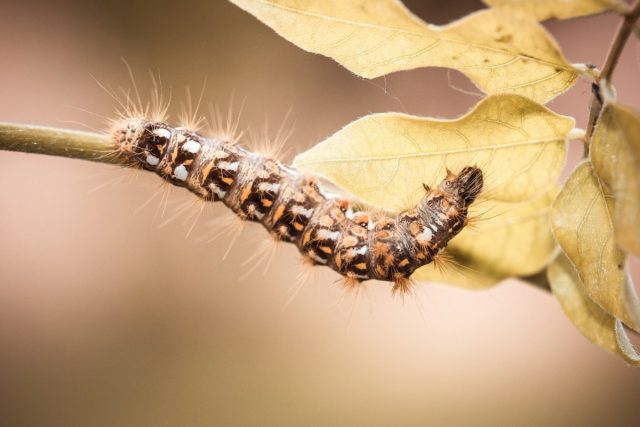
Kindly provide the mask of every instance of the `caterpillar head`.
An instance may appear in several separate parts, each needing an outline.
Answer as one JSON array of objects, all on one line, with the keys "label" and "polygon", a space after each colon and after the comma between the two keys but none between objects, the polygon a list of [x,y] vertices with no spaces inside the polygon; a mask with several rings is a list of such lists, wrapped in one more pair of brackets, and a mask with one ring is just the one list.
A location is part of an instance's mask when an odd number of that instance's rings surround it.
[{"label": "caterpillar head", "polygon": [[483,187],[483,173],[478,167],[466,167],[461,170],[459,174],[455,174],[448,170],[447,171],[447,176],[441,183],[439,187],[441,191],[454,197],[458,197],[464,200],[466,206],[470,205],[481,191]]},{"label": "caterpillar head", "polygon": [[167,125],[163,123],[136,118],[130,118],[115,123],[113,133],[115,140],[115,144],[119,151],[127,155],[133,156],[144,167],[151,169],[158,164],[172,136],[172,133]]},{"label": "caterpillar head", "polygon": [[113,141],[114,145],[118,151],[125,154],[134,152],[135,148],[135,143],[143,129],[144,119],[132,118],[127,119],[119,120],[114,120],[111,125],[110,135],[113,135]]}]

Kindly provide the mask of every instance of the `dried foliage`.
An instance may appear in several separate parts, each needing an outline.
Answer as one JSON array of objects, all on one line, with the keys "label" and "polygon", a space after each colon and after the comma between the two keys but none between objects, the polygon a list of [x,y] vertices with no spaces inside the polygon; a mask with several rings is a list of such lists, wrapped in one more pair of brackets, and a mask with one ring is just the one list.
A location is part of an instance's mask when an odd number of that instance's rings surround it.
[{"label": "dried foliage", "polygon": [[[481,219],[452,240],[448,249],[449,267],[424,266],[414,277],[483,290],[508,277],[544,276],[566,314],[586,337],[601,347],[621,356],[628,364],[639,365],[640,357],[630,344],[623,325],[640,332],[640,307],[627,268],[627,253],[640,254],[640,115],[614,100],[609,89],[600,112],[601,93],[594,98],[590,129],[599,121],[592,138],[584,137],[591,156],[577,167],[561,190],[556,185],[565,160],[566,141],[584,132],[572,132],[575,122],[540,105],[570,88],[581,72],[594,78],[596,90],[610,78],[622,47],[640,12],[640,2],[631,8],[611,0],[484,0],[490,7],[444,26],[435,26],[418,19],[397,0],[328,0],[320,2],[305,0],[230,0],[304,50],[328,56],[365,79],[419,67],[434,66],[457,69],[466,75],[489,96],[463,117],[453,120],[430,119],[395,113],[373,114],[355,121],[295,159],[298,168],[324,176],[369,204],[395,212],[419,199],[421,182],[432,186],[447,168],[454,169],[476,164],[486,174],[486,190],[472,212]],[[626,15],[605,67],[602,81],[592,66],[570,65],[553,39],[536,21],[578,17],[614,9]]]},{"label": "dried foliage", "polygon": [[483,0],[487,5],[507,12],[531,17],[541,21],[549,19],[568,19],[593,14],[600,13],[615,8],[618,3],[614,0],[514,0]]},{"label": "dried foliage", "polygon": [[285,38],[305,50],[329,56],[356,74],[369,79],[397,71],[429,66],[457,69],[468,76],[478,87],[488,94],[513,93],[524,95],[540,102],[548,101],[571,87],[579,74],[567,61],[549,33],[535,21],[523,16],[506,13],[498,9],[490,9],[478,12],[445,26],[430,25],[417,18],[397,0],[334,0],[312,1],[286,0],[230,0],[254,15]]}]

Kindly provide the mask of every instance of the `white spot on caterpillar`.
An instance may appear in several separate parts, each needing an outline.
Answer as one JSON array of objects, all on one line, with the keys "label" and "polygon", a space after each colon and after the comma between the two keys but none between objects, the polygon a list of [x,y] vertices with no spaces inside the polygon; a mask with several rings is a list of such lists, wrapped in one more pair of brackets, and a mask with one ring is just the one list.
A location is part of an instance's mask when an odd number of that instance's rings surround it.
[{"label": "white spot on caterpillar", "polygon": [[188,172],[185,166],[181,164],[175,168],[173,174],[175,178],[179,180],[183,181],[187,180]]},{"label": "white spot on caterpillar", "polygon": [[345,215],[347,218],[352,220],[354,217],[354,212],[350,207],[345,213]]},{"label": "white spot on caterpillar", "polygon": [[313,259],[319,263],[324,264],[328,263],[326,262],[328,261],[320,257],[316,254],[314,252],[310,251],[309,254],[311,257]]},{"label": "white spot on caterpillar", "polygon": [[335,241],[340,236],[340,232],[338,231],[331,232],[331,231],[324,229],[319,229],[317,233],[318,239],[323,240],[331,240]]},{"label": "white spot on caterpillar", "polygon": [[292,176],[298,176],[300,175],[299,171],[298,171],[279,162],[277,162],[278,166],[288,174]]},{"label": "white spot on caterpillar", "polygon": [[231,171],[237,171],[239,164],[239,162],[235,162],[231,163],[226,161],[221,161],[217,166],[218,168]]},{"label": "white spot on caterpillar", "polygon": [[261,182],[258,187],[259,191],[263,192],[267,192],[276,193],[278,192],[280,188],[280,184],[264,182]]},{"label": "white spot on caterpillar", "polygon": [[214,184],[211,184],[209,188],[210,188],[212,192],[216,194],[220,199],[223,199],[226,194],[226,191],[224,191],[218,187]]},{"label": "white spot on caterpillar", "polygon": [[159,161],[159,158],[153,155],[149,155],[146,157],[146,161],[148,165],[154,166],[158,165]]},{"label": "white spot on caterpillar", "polygon": [[190,139],[181,147],[186,151],[192,153],[198,153],[201,148],[201,144],[194,140]]},{"label": "white spot on caterpillar", "polygon": [[253,216],[259,220],[263,219],[265,214],[261,212],[256,208],[255,204],[252,204],[248,205],[247,210],[248,215]]},{"label": "white spot on caterpillar", "polygon": [[293,214],[295,215],[299,215],[303,216],[307,218],[310,218],[313,213],[314,209],[311,208],[307,209],[302,206],[296,205],[291,208]]},{"label": "white spot on caterpillar", "polygon": [[430,228],[424,227],[422,233],[421,233],[416,236],[416,240],[421,244],[424,245],[430,242],[433,236],[433,233]]},{"label": "white spot on caterpillar", "polygon": [[437,227],[435,225],[430,223],[429,226],[429,227],[433,232],[437,232]]},{"label": "white spot on caterpillar", "polygon": [[160,128],[156,129],[152,132],[157,136],[162,138],[169,139],[171,136],[171,132],[168,130],[163,128]]},{"label": "white spot on caterpillar", "polygon": [[369,246],[365,245],[363,246],[362,246],[356,250],[355,249],[355,253],[359,255],[363,255],[367,253],[368,249],[368,247]]},{"label": "white spot on caterpillar", "polygon": [[288,231],[287,227],[284,225],[283,225],[278,228],[278,233],[282,236],[291,237],[289,232]]},{"label": "white spot on caterpillar", "polygon": [[215,159],[220,159],[224,158],[229,157],[229,153],[223,150],[216,150],[213,155]]}]

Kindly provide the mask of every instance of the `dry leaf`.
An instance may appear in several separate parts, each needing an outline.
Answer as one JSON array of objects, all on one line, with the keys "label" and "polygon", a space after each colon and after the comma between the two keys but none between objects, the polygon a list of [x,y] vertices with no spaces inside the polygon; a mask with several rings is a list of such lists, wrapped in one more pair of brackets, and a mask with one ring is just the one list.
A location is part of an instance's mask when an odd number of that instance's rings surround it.
[{"label": "dry leaf", "polygon": [[[450,242],[447,250],[453,257],[455,264],[446,268],[442,271],[433,266],[426,266],[417,271],[411,278],[421,280],[438,281],[475,289],[484,289],[508,277],[528,276],[542,270],[549,261],[557,245],[549,227],[549,216],[551,205],[559,189],[556,188],[545,195],[530,201],[518,203],[512,203],[489,201],[481,201],[471,207],[470,214],[472,225],[465,228]],[[474,218],[478,219],[474,225]]]},{"label": "dry leaf", "polygon": [[564,312],[583,335],[591,341],[602,348],[621,356],[631,365],[640,366],[640,356],[632,346],[620,321],[616,319],[589,298],[584,289],[579,277],[571,263],[564,253],[560,253],[556,259],[548,268],[547,274],[553,294],[559,302]]},{"label": "dry leaf", "polygon": [[620,247],[626,251],[640,256],[640,116],[632,110],[617,103],[610,103],[605,106],[592,139],[591,152],[591,158],[594,168],[600,179],[611,192],[615,198],[614,221],[615,237]]},{"label": "dry leaf", "polygon": [[397,71],[429,66],[453,68],[465,73],[479,88],[490,94],[508,92],[524,95],[543,103],[565,91],[575,83],[578,73],[567,61],[548,32],[531,18],[517,17],[492,9],[480,11],[445,26],[435,26],[423,22],[396,0],[230,0],[235,4],[254,15],[283,37],[305,50],[329,56],[356,74],[368,78],[373,78]]},{"label": "dry leaf", "polygon": [[564,162],[566,149],[564,138],[573,127],[573,118],[561,116],[526,98],[515,95],[496,95],[484,99],[471,112],[456,120],[443,120],[422,118],[395,113],[377,114],[364,117],[350,124],[323,142],[296,157],[293,162],[297,168],[324,176],[370,204],[395,211],[412,206],[423,196],[422,182],[435,187],[444,177],[446,167],[456,172],[469,165],[476,165],[483,170],[486,183],[481,198],[497,201],[518,202],[538,197],[554,188]]},{"label": "dry leaf", "polygon": [[613,212],[613,199],[605,194],[590,162],[586,161],[580,164],[570,177],[554,203],[551,214],[553,231],[557,240],[575,267],[589,297],[606,311],[635,330],[640,330],[640,308],[634,288],[626,271],[625,254],[616,246],[610,212]]},{"label": "dry leaf", "polygon": [[491,265],[485,264],[477,261],[470,257],[458,252],[454,248],[448,247],[445,255],[451,258],[443,267],[433,263],[422,267],[415,271],[411,278],[412,280],[428,282],[436,282],[460,287],[472,290],[484,290],[494,286],[506,278],[506,276],[493,270]]},{"label": "dry leaf", "polygon": [[541,21],[548,19],[566,19],[599,13],[612,9],[616,4],[616,0],[483,0],[486,5],[506,11],[505,12],[528,16]]}]

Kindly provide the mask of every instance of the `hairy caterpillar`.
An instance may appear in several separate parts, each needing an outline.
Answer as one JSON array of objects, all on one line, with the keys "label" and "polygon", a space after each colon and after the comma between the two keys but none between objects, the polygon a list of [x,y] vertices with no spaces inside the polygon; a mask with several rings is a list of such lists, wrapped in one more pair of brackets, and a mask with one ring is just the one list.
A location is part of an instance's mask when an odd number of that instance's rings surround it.
[{"label": "hairy caterpillar", "polygon": [[400,212],[396,217],[364,211],[353,211],[349,200],[328,194],[321,190],[315,177],[303,174],[274,160],[247,150],[231,142],[205,137],[194,131],[183,128],[174,128],[163,122],[142,118],[125,118],[113,124],[112,135],[117,155],[159,175],[176,186],[185,187],[206,201],[221,201],[242,219],[261,223],[274,239],[295,244],[307,262],[316,265],[326,265],[345,277],[352,284],[371,279],[394,282],[393,291],[407,291],[410,276],[417,268],[433,261],[449,242],[468,222],[467,209],[483,188],[483,173],[478,167],[466,167],[456,174],[449,171],[436,189],[424,185],[426,193],[416,207]]}]

